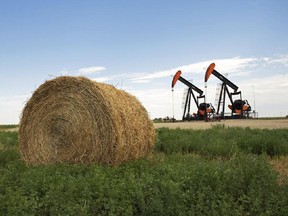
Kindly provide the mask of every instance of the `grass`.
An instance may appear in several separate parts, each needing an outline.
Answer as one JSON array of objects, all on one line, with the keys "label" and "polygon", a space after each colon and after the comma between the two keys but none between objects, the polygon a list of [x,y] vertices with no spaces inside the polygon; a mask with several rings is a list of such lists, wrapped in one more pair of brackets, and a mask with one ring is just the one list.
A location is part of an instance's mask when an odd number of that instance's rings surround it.
[{"label": "grass", "polygon": [[238,127],[226,128],[221,125],[217,125],[211,129],[203,130],[179,129],[174,129],[162,128],[158,129],[158,137],[162,137],[156,142],[155,151],[162,152],[166,154],[170,154],[179,153],[183,154],[196,153],[208,157],[217,157],[228,158],[238,152],[249,154],[254,154],[258,155],[265,154],[271,157],[288,155],[288,129],[273,129],[275,130],[261,129],[239,128]]},{"label": "grass", "polygon": [[[191,130],[169,129],[163,128],[158,130],[158,139],[152,155],[148,158],[129,162],[117,167],[108,167],[96,165],[57,165],[26,167],[20,159],[18,148],[17,132],[0,132],[0,141],[3,147],[0,151],[0,215],[288,215],[288,178],[282,175],[279,183],[279,173],[274,168],[276,164],[285,163],[288,155],[287,146],[287,130],[266,130],[230,128],[224,128],[219,126],[208,130]],[[276,162],[271,164],[271,160]]]}]

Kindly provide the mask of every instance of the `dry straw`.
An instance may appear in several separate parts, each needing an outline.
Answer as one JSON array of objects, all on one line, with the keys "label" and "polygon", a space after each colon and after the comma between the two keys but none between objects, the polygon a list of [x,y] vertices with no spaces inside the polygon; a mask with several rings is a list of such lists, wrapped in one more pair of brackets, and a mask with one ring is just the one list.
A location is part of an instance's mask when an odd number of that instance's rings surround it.
[{"label": "dry straw", "polygon": [[149,118],[146,110],[135,97],[110,85],[95,82],[83,77],[73,77],[63,76],[47,81],[38,88],[27,103],[22,113],[19,131],[19,144],[22,159],[29,165],[64,163],[79,163],[88,164],[95,163],[107,165],[117,165],[129,160],[136,159],[146,156],[150,153],[155,141],[155,133],[153,125]]}]

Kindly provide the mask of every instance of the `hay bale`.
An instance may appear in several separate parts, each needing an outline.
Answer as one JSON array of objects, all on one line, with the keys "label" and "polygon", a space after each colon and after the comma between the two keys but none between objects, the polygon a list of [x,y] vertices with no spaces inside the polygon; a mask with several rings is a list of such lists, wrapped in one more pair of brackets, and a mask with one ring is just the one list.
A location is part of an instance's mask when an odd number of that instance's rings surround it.
[{"label": "hay bale", "polygon": [[101,83],[97,83],[83,77],[73,77],[63,76],[47,81],[38,88],[27,103],[22,113],[19,130],[19,146],[22,159],[29,165],[64,163],[79,163],[88,164],[95,163],[109,165],[117,165],[129,160],[136,159],[146,156],[150,153],[155,141],[155,131],[152,123],[149,118],[146,110],[135,97],[110,85]]}]

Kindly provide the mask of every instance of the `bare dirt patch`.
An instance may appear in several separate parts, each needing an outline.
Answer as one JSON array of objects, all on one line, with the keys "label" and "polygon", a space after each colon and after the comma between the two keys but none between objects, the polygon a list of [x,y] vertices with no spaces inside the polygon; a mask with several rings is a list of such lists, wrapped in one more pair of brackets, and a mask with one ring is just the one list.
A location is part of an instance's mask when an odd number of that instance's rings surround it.
[{"label": "bare dirt patch", "polygon": [[14,128],[2,129],[0,129],[0,131],[11,132],[17,132],[18,131],[18,127]]},{"label": "bare dirt patch", "polygon": [[274,158],[270,160],[270,162],[273,167],[280,175],[278,178],[279,182],[281,183],[286,180],[288,180],[287,178],[288,176],[288,156],[281,156],[283,157]]},{"label": "bare dirt patch", "polygon": [[234,120],[228,119],[230,120],[221,120],[219,123],[218,121],[212,122],[199,121],[181,122],[176,122],[158,123],[154,123],[154,127],[157,128],[165,127],[170,128],[193,129],[208,129],[218,125],[224,125],[224,127],[246,127],[264,129],[273,129],[288,128],[288,119],[240,119]]}]

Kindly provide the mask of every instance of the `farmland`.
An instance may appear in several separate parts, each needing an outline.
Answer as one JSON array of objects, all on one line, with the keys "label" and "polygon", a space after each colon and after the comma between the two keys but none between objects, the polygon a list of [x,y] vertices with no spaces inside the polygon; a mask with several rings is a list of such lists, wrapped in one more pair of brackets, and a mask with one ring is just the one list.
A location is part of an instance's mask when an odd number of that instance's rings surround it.
[{"label": "farmland", "polygon": [[202,121],[180,122],[155,123],[154,126],[157,128],[167,127],[170,128],[194,129],[208,129],[218,125],[223,125],[226,127],[249,127],[255,129],[273,129],[288,128],[288,118],[271,119],[267,118],[268,119],[248,119],[226,120],[221,120],[220,122],[216,121],[206,122]]},{"label": "farmland", "polygon": [[288,165],[288,128],[282,127],[262,128],[231,126],[227,120],[219,123],[206,123],[209,127],[200,129],[194,128],[158,128],[156,144],[151,155],[147,158],[129,162],[116,167],[111,167],[95,165],[75,165],[63,164],[43,166],[26,167],[20,159],[18,148],[18,136],[15,127],[8,128],[8,133],[5,128],[1,128],[0,135],[0,215],[287,215],[288,211]]}]

